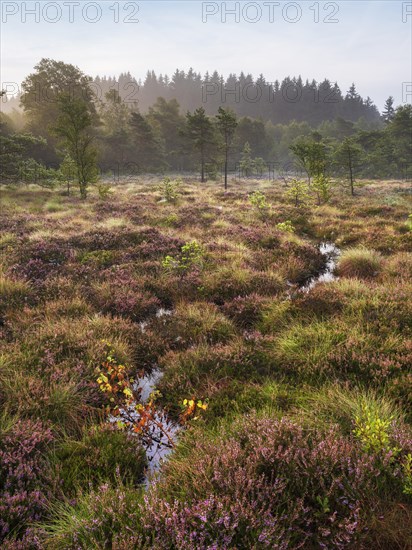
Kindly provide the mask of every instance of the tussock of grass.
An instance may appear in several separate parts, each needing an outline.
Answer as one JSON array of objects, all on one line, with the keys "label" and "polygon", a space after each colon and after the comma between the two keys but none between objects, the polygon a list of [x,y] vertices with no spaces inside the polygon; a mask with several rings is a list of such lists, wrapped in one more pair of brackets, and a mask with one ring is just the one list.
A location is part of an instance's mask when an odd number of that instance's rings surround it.
[{"label": "tussock of grass", "polygon": [[170,329],[175,337],[187,345],[204,342],[213,343],[223,342],[227,341],[235,335],[235,330],[233,324],[221,313],[215,305],[204,302],[197,302],[189,304],[181,303],[177,305],[173,315],[170,319]]},{"label": "tussock of grass", "polygon": [[318,321],[316,320],[308,324],[302,324],[296,323],[276,337],[273,346],[273,352],[277,358],[278,363],[286,369],[291,365],[295,365],[299,371],[303,366],[308,369],[309,375],[312,369],[316,369],[324,363],[329,354],[345,341],[347,334],[344,330],[335,327],[326,321]]},{"label": "tussock of grass", "polygon": [[400,423],[404,421],[404,415],[400,407],[393,402],[390,398],[371,389],[366,390],[362,387],[344,388],[339,384],[325,386],[317,391],[312,392],[308,391],[305,395],[301,395],[298,401],[299,405],[296,411],[297,416],[316,426],[322,425],[326,426],[332,423],[337,423],[345,434],[349,435],[353,433],[356,418],[362,416],[365,409],[372,412],[374,416],[390,423]]},{"label": "tussock of grass", "polygon": [[339,259],[337,271],[340,276],[364,279],[367,279],[375,277],[380,273],[383,264],[383,260],[380,254],[375,251],[362,248],[351,248],[343,251]]},{"label": "tussock of grass", "polygon": [[31,294],[29,285],[24,281],[8,278],[0,273],[0,313],[2,313],[9,309],[11,309],[22,306]]},{"label": "tussock of grass", "polygon": [[114,485],[120,480],[137,487],[143,482],[144,474],[147,463],[145,453],[138,440],[125,432],[117,431],[114,426],[102,425],[95,426],[85,426],[81,433],[79,438],[65,436],[55,449],[51,460],[56,471],[62,479],[63,489],[69,496],[76,497],[79,493],[89,491],[91,486],[95,488],[108,481]]}]

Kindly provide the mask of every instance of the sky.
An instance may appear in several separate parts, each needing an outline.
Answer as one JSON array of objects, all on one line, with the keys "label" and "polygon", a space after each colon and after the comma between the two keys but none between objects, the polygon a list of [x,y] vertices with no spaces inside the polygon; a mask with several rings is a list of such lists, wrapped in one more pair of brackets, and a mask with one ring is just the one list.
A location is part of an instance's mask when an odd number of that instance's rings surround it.
[{"label": "sky", "polygon": [[225,76],[231,73],[250,73],[255,77],[262,73],[269,82],[289,76],[299,76],[320,81],[325,78],[338,83],[344,93],[354,81],[358,91],[363,97],[370,96],[380,110],[389,95],[394,96],[396,105],[412,102],[412,1],[384,0],[342,0],[334,2],[300,1],[225,2],[192,0],[94,1],[81,0],[45,1],[1,1],[1,85],[10,92],[18,90],[23,79],[44,56],[76,65],[88,75],[115,76],[128,71],[138,79],[144,79],[147,70],[170,75],[178,68],[186,71],[191,67],[202,74],[216,70]]}]

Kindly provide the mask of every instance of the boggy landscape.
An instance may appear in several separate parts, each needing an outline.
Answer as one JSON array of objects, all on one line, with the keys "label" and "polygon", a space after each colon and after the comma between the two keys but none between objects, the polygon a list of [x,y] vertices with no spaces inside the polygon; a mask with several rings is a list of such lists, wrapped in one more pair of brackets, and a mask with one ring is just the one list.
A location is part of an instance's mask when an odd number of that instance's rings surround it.
[{"label": "boggy landscape", "polygon": [[[30,185],[2,188],[0,303],[1,326],[0,385],[0,541],[3,549],[150,549],[343,548],[412,549],[412,430],[411,426],[412,354],[412,195],[408,181],[364,181],[353,197],[337,186],[327,204],[318,205],[311,190],[297,196],[291,182],[244,179],[231,180],[226,194],[219,184],[147,176],[90,194],[87,200]],[[164,460],[158,461],[155,422],[163,437]],[[145,392],[142,387],[151,374],[152,386]],[[135,409],[134,416],[125,419],[127,406]]]}]

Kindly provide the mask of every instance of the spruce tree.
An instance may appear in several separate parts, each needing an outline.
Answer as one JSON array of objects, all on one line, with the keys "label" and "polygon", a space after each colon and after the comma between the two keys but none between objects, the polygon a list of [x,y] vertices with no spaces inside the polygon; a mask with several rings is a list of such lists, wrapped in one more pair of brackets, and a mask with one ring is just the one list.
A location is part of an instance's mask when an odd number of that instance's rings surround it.
[{"label": "spruce tree", "polygon": [[394,100],[393,96],[389,96],[385,103],[384,109],[382,112],[382,118],[386,124],[393,120],[395,114],[395,110],[393,106],[394,102]]}]

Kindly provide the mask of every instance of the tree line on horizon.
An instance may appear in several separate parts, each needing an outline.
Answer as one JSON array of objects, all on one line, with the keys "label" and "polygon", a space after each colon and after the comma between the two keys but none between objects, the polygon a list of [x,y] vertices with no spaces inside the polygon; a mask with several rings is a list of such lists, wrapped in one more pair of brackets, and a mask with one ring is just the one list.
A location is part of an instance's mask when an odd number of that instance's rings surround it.
[{"label": "tree line on horizon", "polygon": [[[237,115],[270,121],[274,124],[305,121],[312,125],[339,117],[355,122],[361,118],[367,122],[371,123],[380,121],[380,113],[370,97],[362,98],[353,82],[347,92],[342,92],[337,82],[332,82],[325,78],[321,83],[313,79],[304,81],[301,76],[295,77],[288,76],[281,80],[269,81],[261,74],[255,80],[251,74],[231,74],[226,78],[216,71],[202,75],[189,68],[187,72],[177,69],[173,75],[156,75],[155,71],[148,71],[144,80],[138,80],[128,72],[120,74],[118,78],[109,76],[96,76],[91,81],[91,86],[97,98],[105,103],[107,94],[114,90],[128,104],[146,114],[160,96],[167,101],[174,99],[178,102],[183,112],[192,111],[202,105],[208,115],[214,115],[220,105],[231,108]],[[25,93],[23,88],[23,93],[8,102],[4,109],[8,112],[13,108],[19,108],[21,97]]]},{"label": "tree line on horizon", "polygon": [[[100,173],[137,175],[143,172],[191,171],[200,170],[201,180],[214,179],[222,168],[227,181],[227,172],[235,167],[245,176],[266,174],[268,165],[287,171],[297,167],[305,172],[308,153],[322,150],[331,172],[339,173],[338,152],[343,143],[350,146],[354,161],[351,169],[359,177],[403,177],[411,165],[412,106],[406,105],[395,108],[392,97],[388,98],[382,115],[360,98],[345,96],[341,103],[345,105],[358,105],[360,115],[354,120],[340,116],[325,118],[329,103],[315,103],[316,108],[325,109],[324,118],[316,124],[306,119],[279,123],[243,114],[225,103],[217,103],[210,114],[210,104],[201,102],[184,111],[176,98],[159,96],[146,112],[140,110],[140,104],[129,100],[109,86],[102,99],[96,92],[93,80],[73,65],[44,58],[23,82],[20,100],[25,114],[19,119],[2,114],[0,128],[2,170],[1,181],[25,180],[48,181],[54,172],[73,171],[81,189],[97,178],[99,165]],[[376,114],[368,120],[361,112],[363,108]],[[177,77],[166,86],[177,88]]]}]

